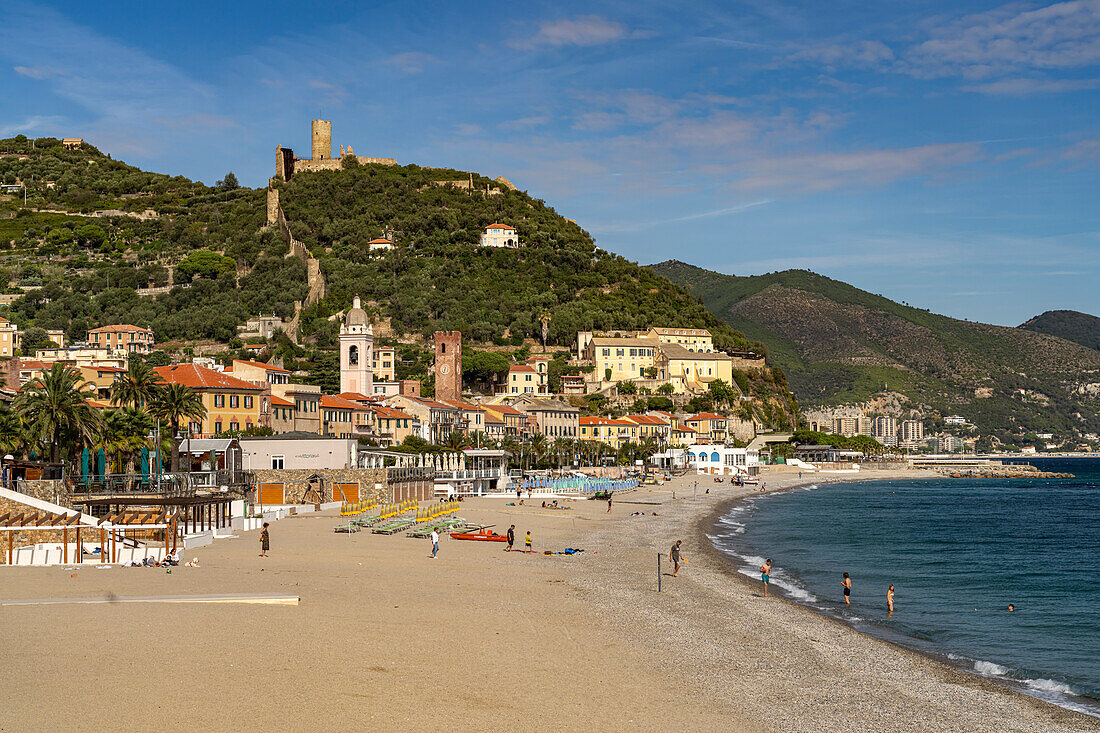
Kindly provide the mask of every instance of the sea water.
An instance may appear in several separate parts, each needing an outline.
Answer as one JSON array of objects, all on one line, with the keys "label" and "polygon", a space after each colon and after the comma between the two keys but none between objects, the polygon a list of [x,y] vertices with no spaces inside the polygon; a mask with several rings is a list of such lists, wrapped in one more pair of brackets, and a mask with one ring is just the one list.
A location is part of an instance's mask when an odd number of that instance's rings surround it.
[{"label": "sea water", "polygon": [[[1001,681],[1052,702],[1100,716],[1100,458],[1032,462],[1042,469],[1076,474],[1076,479],[939,479],[865,482],[804,488],[750,499],[719,519],[711,539],[747,575],[759,578],[758,568],[766,556],[773,559],[772,590],[850,623],[855,629],[944,657],[964,669]],[[851,608],[844,606],[841,581],[846,570],[852,577]],[[887,614],[886,593],[890,583],[895,584],[895,613]]]}]

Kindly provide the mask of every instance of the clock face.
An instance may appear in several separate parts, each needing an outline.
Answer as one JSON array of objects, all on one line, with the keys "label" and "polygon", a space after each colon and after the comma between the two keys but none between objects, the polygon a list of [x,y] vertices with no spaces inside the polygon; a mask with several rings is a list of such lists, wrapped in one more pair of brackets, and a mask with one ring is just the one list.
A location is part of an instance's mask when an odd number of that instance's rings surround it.
[{"label": "clock face", "polygon": [[443,376],[449,374],[450,370],[450,366],[445,364],[440,367],[440,372]]}]

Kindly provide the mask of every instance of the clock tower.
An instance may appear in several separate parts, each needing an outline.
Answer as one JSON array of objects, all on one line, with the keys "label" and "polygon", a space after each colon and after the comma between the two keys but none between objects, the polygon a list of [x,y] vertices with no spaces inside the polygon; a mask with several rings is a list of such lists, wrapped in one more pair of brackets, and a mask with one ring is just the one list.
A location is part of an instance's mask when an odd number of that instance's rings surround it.
[{"label": "clock tower", "polygon": [[462,400],[462,348],[461,333],[457,331],[445,332],[438,331],[434,333],[435,349],[435,395],[437,400]]},{"label": "clock tower", "polygon": [[360,297],[355,296],[352,307],[347,312],[339,334],[340,360],[340,392],[355,392],[370,396],[373,391],[373,329],[365,312],[361,307]]}]

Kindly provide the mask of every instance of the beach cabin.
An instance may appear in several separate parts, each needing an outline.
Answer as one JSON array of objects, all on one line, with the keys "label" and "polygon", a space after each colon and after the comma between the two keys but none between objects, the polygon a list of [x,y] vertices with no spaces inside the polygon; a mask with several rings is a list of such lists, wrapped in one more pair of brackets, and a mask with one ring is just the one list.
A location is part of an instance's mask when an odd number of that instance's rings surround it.
[{"label": "beach cabin", "polygon": [[759,472],[759,452],[753,449],[743,448],[734,448],[718,444],[696,444],[688,447],[687,458],[689,471],[693,467],[697,474],[757,476]]}]

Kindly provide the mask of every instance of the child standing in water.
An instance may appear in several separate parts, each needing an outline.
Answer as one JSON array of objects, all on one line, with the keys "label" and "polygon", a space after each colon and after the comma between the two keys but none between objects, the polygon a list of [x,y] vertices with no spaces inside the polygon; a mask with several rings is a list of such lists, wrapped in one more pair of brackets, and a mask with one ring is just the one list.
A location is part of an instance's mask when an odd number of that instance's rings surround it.
[{"label": "child standing in water", "polygon": [[894,585],[890,584],[887,594],[887,599],[888,611],[892,614],[894,610]]},{"label": "child standing in water", "polygon": [[845,605],[850,607],[850,596],[852,583],[848,572],[844,572],[842,582]]}]

